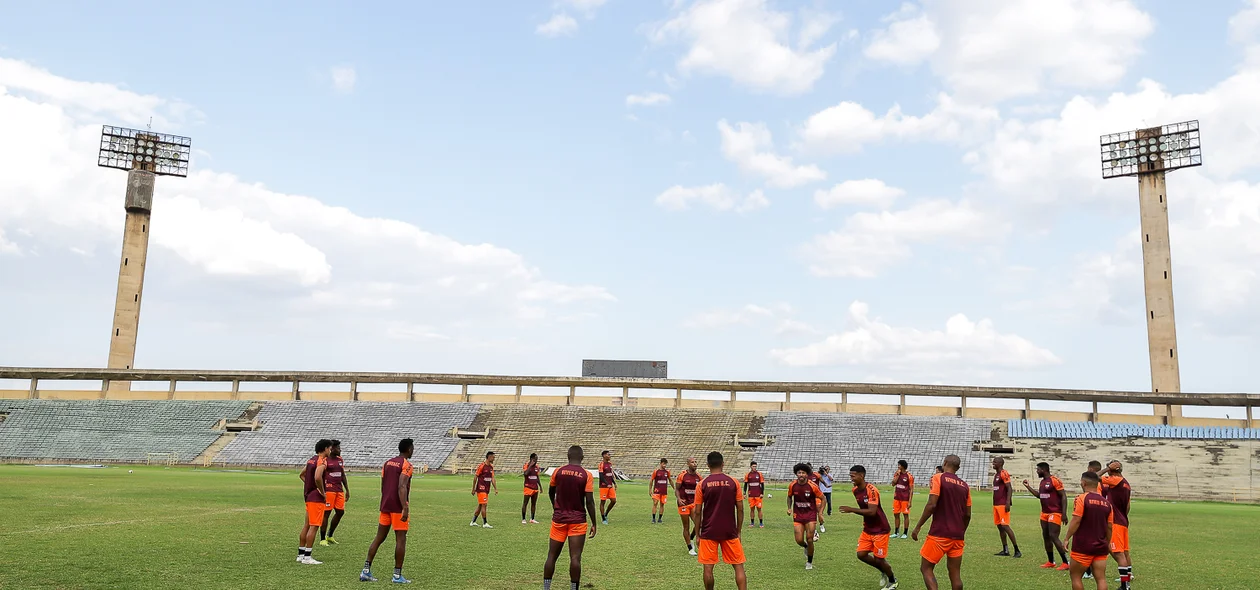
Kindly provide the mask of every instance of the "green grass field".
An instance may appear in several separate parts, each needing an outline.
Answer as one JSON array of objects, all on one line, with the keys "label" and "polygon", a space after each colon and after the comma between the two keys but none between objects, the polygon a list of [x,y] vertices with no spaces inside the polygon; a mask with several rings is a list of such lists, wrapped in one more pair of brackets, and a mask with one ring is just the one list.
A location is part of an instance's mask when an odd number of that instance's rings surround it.
[{"label": "green grass field", "polygon": [[[335,547],[315,547],[320,566],[299,566],[294,560],[303,508],[297,472],[234,472],[152,467],[85,469],[0,465],[0,588],[350,588],[363,586],[356,579],[376,524],[379,481],[375,475],[351,474],[352,496]],[[491,531],[467,526],[474,506],[468,477],[428,476],[414,480],[409,551],[405,572],[419,588],[496,590],[540,587],[550,511],[544,497],[539,503],[539,525],[519,525],[520,479],[502,478],[501,494],[491,497]],[[1134,501],[1132,534],[1137,588],[1236,589],[1256,586],[1255,549],[1260,546],[1260,506]],[[700,588],[700,566],[684,550],[676,512],[663,524],[651,525],[646,486],[632,482],[619,488],[620,503],[585,551],[583,588],[638,590]],[[780,491],[771,486],[765,529],[744,529],[750,588],[877,588],[878,573],[855,560],[854,549],[860,525],[858,517],[835,514],[817,547],[814,572],[803,571],[802,552],[793,542]],[[1025,497],[1016,502],[1014,524],[1026,557],[1020,560],[993,557],[999,545],[991,520],[987,493],[976,494],[976,515],[969,533],[963,575],[968,588],[1032,590],[1069,587],[1068,574],[1037,569],[1044,558],[1036,522],[1035,500]],[[889,557],[905,588],[922,588],[917,542],[892,540]],[[387,581],[392,565],[391,539],[378,557],[374,573]],[[730,567],[718,565],[718,588],[734,588]],[[567,588],[567,570],[559,567],[555,588]],[[916,515],[927,498],[916,495]],[[837,493],[836,499],[843,503],[852,497]]]}]

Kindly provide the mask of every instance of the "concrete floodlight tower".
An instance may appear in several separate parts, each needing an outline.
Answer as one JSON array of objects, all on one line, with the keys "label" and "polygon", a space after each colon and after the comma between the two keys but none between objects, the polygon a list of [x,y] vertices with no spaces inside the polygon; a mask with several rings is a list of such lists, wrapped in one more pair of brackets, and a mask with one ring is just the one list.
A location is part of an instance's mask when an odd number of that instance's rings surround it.
[{"label": "concrete floodlight tower", "polygon": [[[103,126],[97,165],[128,171],[125,205],[126,215],[115,308],[107,368],[133,369],[149,237],[150,219],[156,175],[187,177],[191,143],[189,138],[126,128]],[[129,382],[110,382],[111,390],[129,390]]]},{"label": "concrete floodlight tower", "polygon": [[[1137,175],[1138,181],[1148,336],[1152,388],[1154,392],[1180,392],[1179,365],[1174,314],[1167,194],[1164,175],[1171,170],[1202,165],[1198,120],[1101,136],[1101,158],[1103,179]],[[1179,406],[1168,406],[1166,416],[1170,419],[1181,412]]]}]

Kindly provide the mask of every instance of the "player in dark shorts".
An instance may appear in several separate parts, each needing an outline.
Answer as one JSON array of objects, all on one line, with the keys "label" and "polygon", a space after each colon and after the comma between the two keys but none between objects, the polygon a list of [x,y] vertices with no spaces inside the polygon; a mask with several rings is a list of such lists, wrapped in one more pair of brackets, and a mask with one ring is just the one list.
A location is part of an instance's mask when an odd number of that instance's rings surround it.
[{"label": "player in dark shorts", "polygon": [[950,454],[943,459],[942,473],[934,475],[931,481],[928,501],[911,536],[917,542],[921,528],[930,517],[932,523],[921,551],[921,570],[927,590],[938,590],[934,568],[943,559],[947,559],[947,567],[952,590],[962,590],[961,566],[965,545],[965,532],[970,523],[972,502],[969,485],[956,475],[961,463],[960,457]]},{"label": "player in dark shorts", "polygon": [[744,569],[745,557],[740,537],[744,513],[742,491],[739,483],[724,473],[724,459],[721,453],[715,451],[708,454],[707,463],[710,474],[701,481],[696,491],[696,509],[700,513],[698,562],[703,565],[703,582],[706,590],[713,590],[715,585],[714,568],[718,561],[720,552],[721,560],[733,566],[736,584],[738,590],[747,590],[746,574]]},{"label": "player in dark shorts", "polygon": [[682,524],[682,534],[690,555],[698,555],[697,551],[693,542],[698,531],[698,515],[694,509],[695,491],[702,478],[697,472],[697,463],[694,457],[688,457],[687,462],[687,469],[679,474],[675,482],[675,494],[678,506],[678,511]]},{"label": "player in dark shorts", "polygon": [[995,556],[1010,556],[1007,539],[1014,548],[1014,558],[1021,558],[1022,554],[1018,546],[1014,532],[1010,525],[1010,515],[1013,502],[1013,487],[1009,472],[1004,469],[1004,457],[995,457],[992,461],[992,466],[995,472],[992,487],[993,513],[994,523],[998,530],[1002,545],[1002,551]]},{"label": "player in dark shorts", "polygon": [[[531,453],[527,462],[522,471],[524,481],[523,492],[523,502],[521,510],[522,524],[538,524],[535,519],[537,499],[540,492],[540,467],[538,463],[537,453]],[[529,519],[525,518],[527,506],[529,510]]]},{"label": "player in dark shorts", "polygon": [[486,453],[485,460],[476,469],[471,493],[476,496],[478,504],[469,526],[478,526],[476,520],[479,515],[482,519],[482,527],[488,529],[494,528],[488,522],[488,501],[491,490],[497,495],[497,482],[495,477],[493,465],[497,455],[492,451]]},{"label": "player in dark shorts", "polygon": [[763,509],[765,481],[762,473],[757,470],[757,461],[751,461],[749,472],[743,477],[743,488],[748,501],[750,521],[750,526],[756,525],[760,528],[764,528],[764,514]]},{"label": "player in dark shorts", "polygon": [[669,490],[671,482],[671,475],[667,467],[668,462],[666,458],[661,458],[658,467],[652,474],[649,486],[649,493],[653,501],[652,514],[652,524],[663,522],[663,518]]},{"label": "player in dark shorts", "polygon": [[594,477],[581,465],[584,458],[583,448],[575,445],[569,448],[567,455],[569,464],[555,469],[551,475],[548,492],[553,508],[552,524],[549,539],[549,548],[543,574],[543,590],[550,590],[557,560],[566,542],[569,546],[570,562],[569,566],[570,590],[578,590],[581,576],[581,560],[586,538],[595,538],[597,529],[596,510],[593,491]]},{"label": "player in dark shorts", "polygon": [[1121,462],[1113,460],[1108,463],[1106,474],[1101,477],[1104,494],[1113,507],[1113,523],[1110,547],[1110,551],[1119,568],[1120,580],[1120,590],[1129,590],[1132,579],[1132,564],[1129,551],[1129,520],[1128,515],[1130,507],[1131,487],[1123,475]]},{"label": "player in dark shorts", "polygon": [[[1062,482],[1050,473],[1049,463],[1041,462],[1036,465],[1037,476],[1041,478],[1038,489],[1032,488],[1028,480],[1023,481],[1025,488],[1040,499],[1041,507],[1040,521],[1043,534],[1043,541],[1048,560],[1041,568],[1046,569],[1068,570],[1070,566],[1066,549],[1060,537],[1062,524],[1068,520],[1066,496]],[[1062,564],[1055,568],[1054,551],[1057,550],[1062,560]]]},{"label": "player in dark shorts", "polygon": [[303,489],[306,508],[306,515],[300,532],[299,551],[296,562],[308,565],[317,565],[322,564],[311,556],[316,536],[323,522],[324,510],[326,503],[325,481],[326,461],[331,448],[331,440],[321,439],[315,445],[316,454],[307,461],[303,471],[298,475],[303,483]]},{"label": "player in dark shorts", "polygon": [[320,528],[320,546],[326,546],[338,544],[333,535],[344,514],[345,504],[349,497],[348,481],[344,469],[344,463],[341,457],[340,440],[332,439],[329,456],[326,461],[325,478],[326,503],[323,523]]},{"label": "player in dark shorts", "polygon": [[818,500],[821,496],[821,491],[817,485],[810,481],[811,469],[807,463],[798,463],[792,468],[798,479],[789,484],[787,492],[788,514],[793,520],[795,543],[804,548],[806,560],[805,570],[813,570],[814,544],[817,537],[816,529],[818,522]]},{"label": "player in dark shorts", "polygon": [[850,470],[850,479],[853,485],[852,491],[858,507],[840,506],[840,512],[856,514],[863,517],[863,526],[857,547],[857,556],[859,560],[881,572],[880,590],[896,590],[899,586],[890,564],[886,561],[889,539],[890,527],[882,506],[878,489],[865,481],[866,469],[861,465],[854,465]]},{"label": "player in dark shorts", "polygon": [[1073,590],[1084,590],[1083,576],[1086,571],[1092,571],[1097,590],[1107,590],[1106,564],[1110,550],[1113,520],[1113,507],[1100,492],[1101,480],[1096,472],[1086,471],[1081,476],[1081,485],[1084,493],[1075,497],[1072,521],[1068,528],[1067,534],[1071,547],[1070,577]]},{"label": "player in dark shorts", "polygon": [[602,462],[598,465],[600,498],[600,512],[603,524],[608,524],[608,515],[617,503],[616,490],[617,485],[614,471],[611,462],[612,456],[610,451],[604,450],[601,455]]},{"label": "player in dark shorts", "polygon": [[401,440],[398,445],[399,455],[387,461],[383,466],[381,478],[381,499],[377,533],[370,546],[359,580],[366,582],[375,582],[376,578],[371,575],[371,566],[379,547],[386,539],[391,528],[395,533],[394,569],[391,581],[395,583],[411,583],[401,574],[405,558],[407,533],[409,526],[409,494],[413,468],[409,460],[413,453],[414,447],[413,439],[407,438]]}]

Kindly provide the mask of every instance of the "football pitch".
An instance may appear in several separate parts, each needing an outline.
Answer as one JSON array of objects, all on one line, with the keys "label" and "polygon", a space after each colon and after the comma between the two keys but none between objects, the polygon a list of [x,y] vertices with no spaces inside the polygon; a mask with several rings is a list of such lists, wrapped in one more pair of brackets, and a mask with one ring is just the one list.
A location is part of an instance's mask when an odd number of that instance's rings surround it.
[{"label": "football pitch", "polygon": [[[376,526],[380,479],[374,474],[350,473],[351,497],[334,546],[314,548],[320,566],[295,564],[298,530],[304,514],[298,472],[248,472],[138,466],[97,469],[0,465],[0,589],[132,588],[363,588],[357,577]],[[491,530],[468,526],[476,500],[470,495],[471,476],[426,476],[414,479],[408,553],[404,574],[419,588],[496,590],[540,587],[551,510],[545,496],[539,500],[538,525],[520,525],[521,479],[504,475],[490,502]],[[1260,506],[1138,500],[1131,509],[1135,588],[1229,589],[1254,587],[1257,573],[1255,550],[1260,546]],[[647,486],[623,482],[611,520],[586,547],[581,587],[614,590],[702,588],[699,564],[685,552],[677,512],[670,509],[664,524],[650,524]],[[861,519],[835,512],[817,546],[814,571],[804,572],[802,550],[794,544],[781,486],[770,485],[765,529],[743,529],[750,589],[827,588],[877,589],[879,574],[853,557]],[[968,589],[1068,589],[1068,573],[1038,569],[1044,559],[1033,498],[1018,498],[1012,519],[1025,556],[1020,561],[991,555],[1001,546],[991,520],[989,492],[977,491],[963,572]],[[890,559],[903,588],[924,588],[919,572],[918,542],[897,539],[890,542]],[[373,571],[386,585],[392,567],[392,536],[378,555]],[[730,567],[718,564],[717,588],[735,588]],[[554,588],[568,588],[566,558],[561,557]],[[835,506],[851,503],[851,495],[837,487]],[[928,497],[922,491],[915,496],[915,518]],[[938,576],[949,586],[942,563]],[[1114,581],[1114,561],[1108,571]]]}]

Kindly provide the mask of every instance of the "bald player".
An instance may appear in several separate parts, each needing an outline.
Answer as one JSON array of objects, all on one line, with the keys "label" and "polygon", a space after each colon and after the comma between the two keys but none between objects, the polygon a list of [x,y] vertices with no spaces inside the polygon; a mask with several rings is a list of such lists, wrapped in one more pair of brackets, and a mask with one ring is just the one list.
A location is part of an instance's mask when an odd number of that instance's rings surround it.
[{"label": "bald player", "polygon": [[942,473],[935,474],[931,481],[928,501],[911,536],[916,542],[921,528],[930,517],[932,523],[921,551],[921,570],[927,590],[938,590],[934,568],[943,558],[947,558],[947,567],[952,589],[962,590],[961,566],[965,545],[965,533],[971,521],[971,496],[968,484],[956,475],[961,463],[959,456],[951,454],[945,457],[942,464]]},{"label": "bald player", "polygon": [[1130,507],[1131,487],[1123,475],[1121,462],[1113,460],[1108,463],[1106,475],[1100,478],[1103,488],[1103,493],[1113,507],[1113,522],[1110,546],[1110,553],[1117,563],[1120,576],[1120,590],[1129,590],[1133,578],[1132,567],[1129,551],[1129,522],[1128,515]]},{"label": "bald player", "polygon": [[852,491],[858,507],[840,506],[840,513],[853,513],[863,517],[863,527],[857,547],[857,559],[878,570],[881,574],[880,590],[897,590],[899,585],[891,567],[886,560],[888,548],[890,527],[880,500],[880,495],[877,487],[865,481],[866,469],[861,465],[854,465],[850,470],[850,478],[853,485]]},{"label": "bald player", "polygon": [[1100,493],[1101,480],[1094,471],[1086,471],[1081,476],[1081,486],[1084,492],[1076,497],[1074,502],[1073,517],[1067,532],[1071,545],[1070,577],[1073,590],[1083,590],[1083,576],[1086,571],[1092,571],[1097,590],[1107,590],[1106,574],[1105,570],[1112,534],[1113,512],[1111,504]]},{"label": "bald player", "polygon": [[821,496],[821,491],[817,485],[810,481],[811,469],[807,463],[798,463],[792,469],[798,478],[790,484],[787,491],[788,514],[793,520],[795,543],[804,548],[806,560],[805,570],[813,570],[814,545],[817,538],[818,511],[819,507],[818,500]]},{"label": "bald player", "polygon": [[1014,558],[1021,558],[1022,554],[1018,546],[1015,534],[1010,525],[1010,515],[1013,503],[1013,488],[1009,472],[1004,469],[1004,457],[995,457],[992,461],[992,466],[995,472],[992,486],[994,523],[998,530],[1003,549],[995,556],[1012,556],[1008,549],[1007,539],[1014,546]]},{"label": "bald player", "polygon": [[550,590],[557,560],[566,542],[569,546],[570,563],[569,567],[570,590],[578,590],[581,576],[581,559],[588,533],[588,517],[589,521],[589,538],[594,539],[597,531],[596,508],[594,500],[594,480],[591,475],[581,464],[584,459],[583,447],[575,445],[569,448],[567,456],[570,463],[553,471],[549,485],[549,498],[553,506],[552,526],[549,537],[549,548],[543,574],[543,590]]},{"label": "bald player", "polygon": [[411,583],[401,575],[405,556],[407,531],[409,527],[409,494],[413,468],[409,460],[413,453],[414,447],[413,439],[405,438],[398,443],[399,455],[387,461],[383,466],[381,478],[381,491],[380,514],[377,533],[370,546],[364,566],[359,578],[362,582],[375,582],[376,578],[371,575],[371,566],[378,549],[387,537],[391,528],[395,533],[394,570],[391,582],[396,583]]},{"label": "bald player", "polygon": [[719,452],[709,452],[706,461],[710,474],[701,481],[696,490],[695,504],[699,517],[699,540],[698,561],[703,567],[703,582],[706,590],[713,590],[715,585],[714,566],[718,563],[719,553],[722,561],[733,566],[736,585],[739,590],[748,590],[744,565],[746,561],[740,537],[744,513],[743,496],[739,483],[724,473],[724,456]]},{"label": "bald player", "polygon": [[[694,556],[698,554],[693,542],[698,531],[698,515],[694,509],[696,489],[702,478],[697,472],[697,460],[690,456],[687,460],[687,469],[679,474],[675,483],[675,494],[678,506],[678,512],[680,516],[684,541],[688,548],[689,554]],[[692,523],[696,525],[693,530]]]},{"label": "bald player", "polygon": [[[1040,499],[1041,507],[1040,522],[1043,535],[1043,541],[1048,560],[1041,568],[1050,569],[1066,570],[1070,567],[1066,550],[1060,536],[1062,524],[1067,520],[1067,511],[1066,494],[1061,480],[1050,473],[1050,465],[1045,462],[1037,463],[1036,471],[1041,480],[1038,489],[1032,488],[1028,480],[1023,481],[1025,488]],[[1063,563],[1055,569],[1054,556],[1057,549]]]}]

